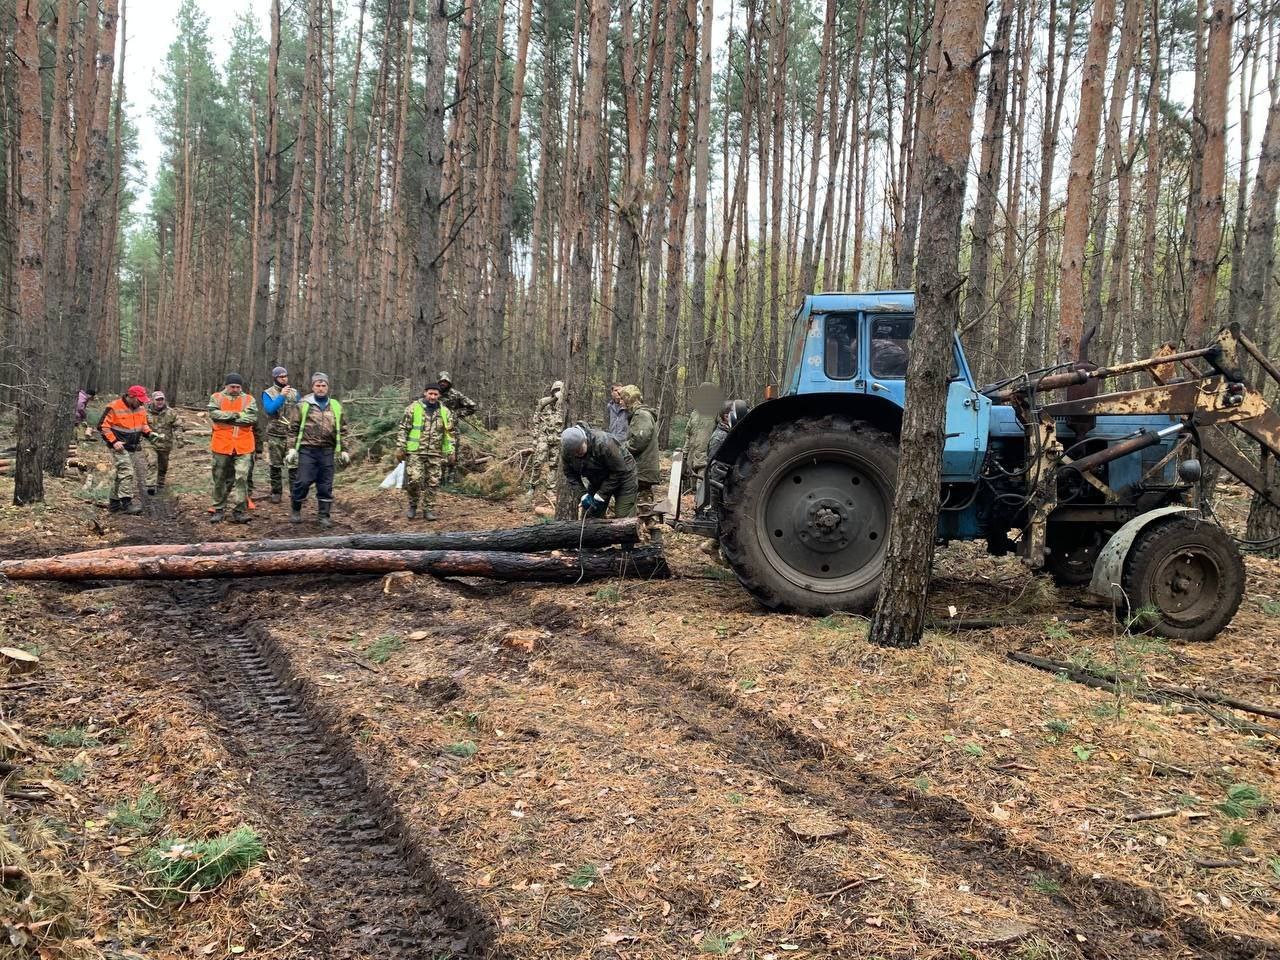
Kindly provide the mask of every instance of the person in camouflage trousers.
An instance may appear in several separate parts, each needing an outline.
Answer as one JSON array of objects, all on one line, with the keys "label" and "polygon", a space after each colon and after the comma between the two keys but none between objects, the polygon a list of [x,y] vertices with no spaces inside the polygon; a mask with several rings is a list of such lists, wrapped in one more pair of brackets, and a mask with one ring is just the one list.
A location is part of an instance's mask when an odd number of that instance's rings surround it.
[{"label": "person in camouflage trousers", "polygon": [[636,462],[638,491],[637,503],[648,511],[654,503],[653,490],[662,481],[657,418],[654,409],[643,404],[641,390],[635,384],[622,387],[620,394],[628,419],[628,433],[625,443]]},{"label": "person in camouflage trousers", "polygon": [[110,492],[109,511],[137,515],[143,512],[141,504],[135,500],[137,479],[135,475],[134,458],[141,456],[141,442],[144,437],[153,444],[156,439],[149,424],[145,407],[151,402],[147,391],[140,385],[133,385],[119,398],[111,402],[103,412],[98,424],[99,434],[111,450],[114,467]]},{"label": "person in camouflage trousers", "polygon": [[637,504],[637,465],[625,442],[602,430],[591,428],[581,422],[564,429],[561,435],[563,469],[572,495],[579,498],[579,509],[584,517],[594,519],[604,518],[611,500],[617,518],[635,517]]},{"label": "person in camouflage trousers", "polygon": [[528,492],[531,496],[540,488],[548,490],[554,489],[556,475],[560,464],[560,433],[564,426],[563,381],[556,380],[552,385],[549,395],[540,399],[533,420],[534,448]]},{"label": "person in camouflage trousers", "polygon": [[182,426],[176,410],[167,403],[167,399],[162,391],[157,390],[151,393],[151,402],[147,408],[148,422],[153,432],[152,455],[148,459],[148,471],[147,486],[149,495],[155,495],[157,491],[165,487],[171,452],[181,440]]},{"label": "person in camouflage trousers", "polygon": [[[269,459],[270,497],[272,504],[281,502],[284,485],[284,460],[289,449],[293,423],[297,420],[299,395],[296,389],[290,385],[288,371],[282,366],[276,366],[272,371],[273,384],[261,393],[261,411],[266,424],[265,441]],[[288,469],[288,483],[291,492],[296,479],[296,469]]]},{"label": "person in camouflage trousers", "polygon": [[424,519],[430,521],[438,519],[433,510],[436,492],[441,482],[444,465],[456,462],[456,425],[449,409],[442,403],[440,391],[436,383],[428,383],[424,389],[423,398],[407,406],[401,421],[396,443],[396,458],[405,465],[404,489],[408,502],[405,517],[412,520],[417,516],[420,501],[424,511]]},{"label": "person in camouflage trousers", "polygon": [[462,419],[475,415],[479,408],[478,404],[453,386],[451,375],[448,371],[441,371],[438,378],[438,383],[440,394],[440,402],[449,412],[453,422],[454,454],[444,469],[444,480],[451,483],[456,480],[455,466],[462,446],[458,429],[458,425]]}]

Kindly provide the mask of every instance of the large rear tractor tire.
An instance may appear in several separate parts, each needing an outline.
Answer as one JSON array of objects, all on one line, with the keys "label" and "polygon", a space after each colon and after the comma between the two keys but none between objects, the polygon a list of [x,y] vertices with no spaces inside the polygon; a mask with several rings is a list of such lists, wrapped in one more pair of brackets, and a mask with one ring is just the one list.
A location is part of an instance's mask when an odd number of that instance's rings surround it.
[{"label": "large rear tractor tire", "polygon": [[1235,544],[1219,526],[1204,520],[1180,517],[1153,524],[1138,535],[1126,559],[1122,580],[1131,615],[1163,637],[1187,641],[1213,640],[1235,616],[1243,597],[1245,581],[1244,563]]},{"label": "large rear tractor tire", "polygon": [[896,438],[865,423],[836,417],[800,420],[772,428],[768,435],[753,442],[737,461],[727,478],[721,527],[721,546],[741,584],[766,607],[819,615],[838,610],[861,611],[871,607],[879,590],[898,462]]}]

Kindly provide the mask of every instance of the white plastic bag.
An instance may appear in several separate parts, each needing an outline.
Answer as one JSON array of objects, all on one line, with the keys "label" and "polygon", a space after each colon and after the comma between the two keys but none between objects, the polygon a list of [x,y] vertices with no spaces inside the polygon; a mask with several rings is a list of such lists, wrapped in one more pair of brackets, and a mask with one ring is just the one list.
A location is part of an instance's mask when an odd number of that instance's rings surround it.
[{"label": "white plastic bag", "polygon": [[404,463],[400,462],[384,479],[379,486],[383,489],[402,488],[404,479],[405,467]]}]

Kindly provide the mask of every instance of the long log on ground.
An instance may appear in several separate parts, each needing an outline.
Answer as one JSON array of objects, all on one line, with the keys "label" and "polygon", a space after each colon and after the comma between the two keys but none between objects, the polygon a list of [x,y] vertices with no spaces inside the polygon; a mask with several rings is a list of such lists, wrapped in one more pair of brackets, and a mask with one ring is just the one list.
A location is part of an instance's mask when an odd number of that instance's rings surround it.
[{"label": "long log on ground", "polygon": [[641,536],[641,527],[635,518],[585,523],[559,522],[505,529],[438,533],[395,533],[342,535],[321,537],[214,542],[187,544],[151,544],[125,545],[70,554],[66,558],[169,556],[205,556],[310,550],[446,550],[529,553],[561,549],[594,549],[616,545],[636,544]]},{"label": "long log on ground", "polygon": [[[1184,711],[1204,713],[1226,724],[1248,732],[1280,737],[1280,729],[1222,714],[1210,708],[1203,698],[1189,699],[1182,688],[1141,687],[1126,684],[1113,674],[1108,678],[1097,673],[1077,668],[1070,664],[1017,651],[1007,651],[1008,658],[1046,672],[1064,675],[1071,680],[1086,686],[1130,697],[1138,701],[1166,705]],[[1256,706],[1224,697],[1210,702],[1269,717],[1271,713],[1267,708],[1255,709]]]},{"label": "long log on ground", "polygon": [[558,556],[511,552],[354,550],[306,550],[208,556],[158,556],[64,557],[0,562],[0,575],[11,579],[73,581],[92,580],[167,580],[222,579],[307,574],[381,574],[402,571],[445,577],[479,577],[502,580],[570,583],[619,576],[648,579],[668,577],[670,572],[660,547],[646,546],[630,551],[586,551]]}]

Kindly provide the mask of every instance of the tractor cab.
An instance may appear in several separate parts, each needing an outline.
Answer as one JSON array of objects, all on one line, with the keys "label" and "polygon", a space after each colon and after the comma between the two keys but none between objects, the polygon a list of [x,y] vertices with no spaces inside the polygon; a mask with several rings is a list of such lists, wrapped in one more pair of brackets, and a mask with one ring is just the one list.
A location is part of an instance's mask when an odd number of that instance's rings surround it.
[{"label": "tractor cab", "polygon": [[[878,293],[846,293],[818,294],[807,297],[793,318],[781,388],[782,399],[821,394],[835,401],[833,406],[840,407],[842,398],[854,401],[868,397],[888,403],[900,413],[905,404],[908,343],[914,324],[915,297],[909,290]],[[943,470],[943,482],[974,482],[986,454],[990,401],[978,392],[960,342],[956,337],[948,395]]]}]

